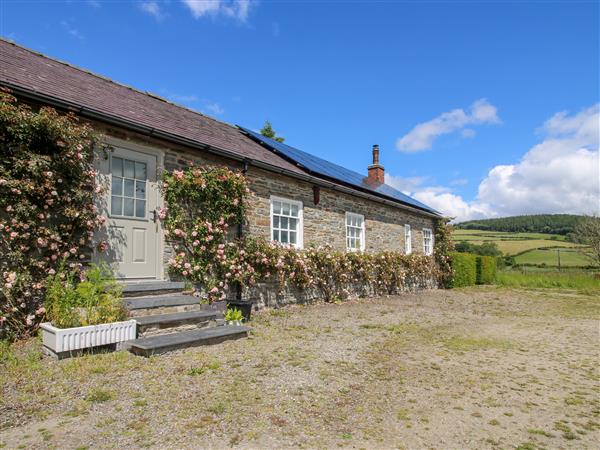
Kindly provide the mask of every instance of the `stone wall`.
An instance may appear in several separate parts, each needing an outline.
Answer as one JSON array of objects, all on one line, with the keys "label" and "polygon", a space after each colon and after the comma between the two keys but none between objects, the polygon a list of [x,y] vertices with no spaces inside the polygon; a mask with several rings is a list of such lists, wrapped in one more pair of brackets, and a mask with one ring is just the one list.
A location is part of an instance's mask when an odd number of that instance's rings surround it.
[{"label": "stone wall", "polygon": [[[318,288],[311,288],[302,290],[292,286],[287,286],[282,289],[277,281],[260,282],[255,286],[245,289],[242,295],[242,300],[252,303],[253,309],[274,308],[278,308],[292,304],[308,304],[324,300],[324,296]],[[394,295],[406,292],[413,292],[425,289],[434,289],[438,287],[434,277],[426,280],[420,280],[392,293]],[[370,286],[360,285],[348,285],[346,287],[349,293],[349,299],[366,298],[378,296]],[[227,299],[234,300],[236,296],[232,295]]]},{"label": "stone wall", "polygon": [[[319,204],[315,205],[312,184],[283,175],[250,166],[246,175],[252,193],[249,202],[247,223],[243,227],[244,234],[270,239],[270,199],[271,195],[303,202],[304,246],[328,244],[339,250],[346,250],[345,212],[350,212],[363,215],[365,219],[365,241],[366,251],[373,252],[389,250],[405,251],[404,224],[410,224],[412,229],[412,249],[414,253],[423,253],[422,228],[433,228],[433,219],[409,210],[388,205],[363,198],[321,187]],[[95,122],[94,126],[107,135],[156,149],[163,155],[159,160],[158,170],[170,171],[183,168],[193,161],[195,165],[224,165],[236,170],[242,169],[241,163],[204,152],[193,150],[187,147],[101,124]],[[168,277],[167,262],[172,257],[172,248],[166,243],[163,254],[164,274]]]},{"label": "stone wall", "polygon": [[250,167],[247,176],[252,193],[245,233],[270,239],[270,199],[271,195],[303,202],[304,245],[328,243],[338,250],[346,250],[346,242],[345,213],[350,212],[363,215],[365,219],[365,251],[374,252],[389,250],[405,251],[404,232],[404,224],[410,224],[412,231],[412,248],[415,253],[423,253],[422,228],[433,229],[433,220],[427,216],[419,215],[410,211],[324,188],[320,188],[320,199],[318,206],[314,204],[312,185],[301,180],[297,180],[283,175],[271,173],[256,167]]}]

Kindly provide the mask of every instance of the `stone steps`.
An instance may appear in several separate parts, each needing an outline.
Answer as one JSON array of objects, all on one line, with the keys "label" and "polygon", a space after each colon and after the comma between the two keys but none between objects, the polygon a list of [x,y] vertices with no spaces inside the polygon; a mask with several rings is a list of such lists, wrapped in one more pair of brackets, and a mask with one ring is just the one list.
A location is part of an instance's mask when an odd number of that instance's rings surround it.
[{"label": "stone steps", "polygon": [[124,290],[126,297],[124,303],[130,315],[137,323],[137,339],[128,342],[122,347],[137,355],[150,356],[189,347],[214,344],[231,339],[237,339],[248,335],[249,328],[237,326],[224,326],[223,313],[224,302],[218,310],[217,305],[208,306],[200,304],[200,299],[191,295],[184,295],[180,290],[183,286],[175,283],[161,282],[134,283],[124,284]]},{"label": "stone steps", "polygon": [[210,326],[212,323],[216,323],[218,318],[222,319],[222,317],[218,317],[218,313],[214,311],[199,311],[189,311],[166,314],[150,315],[136,317],[138,337],[146,337],[152,334],[156,334],[161,333],[164,329],[170,332],[179,331],[183,329],[197,328]]},{"label": "stone steps", "polygon": [[124,297],[133,297],[164,294],[181,292],[186,285],[182,282],[178,282],[158,280],[154,280],[152,281],[125,281],[121,282]]},{"label": "stone steps", "polygon": [[229,340],[242,338],[248,336],[250,328],[243,326],[237,326],[227,325],[182,332],[137,339],[129,343],[129,350],[134,354],[147,357],[181,349],[192,347],[217,344]]},{"label": "stone steps", "polygon": [[125,298],[125,307],[129,310],[132,317],[137,317],[155,314],[160,314],[173,313],[196,310],[201,310],[200,299],[191,295],[185,295],[178,293],[166,294],[138,297]]}]

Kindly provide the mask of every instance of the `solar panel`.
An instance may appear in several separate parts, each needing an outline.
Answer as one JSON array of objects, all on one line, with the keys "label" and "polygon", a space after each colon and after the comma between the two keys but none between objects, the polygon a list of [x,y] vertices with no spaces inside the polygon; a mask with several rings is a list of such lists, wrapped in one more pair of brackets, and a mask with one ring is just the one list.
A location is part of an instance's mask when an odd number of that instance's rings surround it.
[{"label": "solar panel", "polygon": [[360,188],[387,197],[432,213],[440,215],[440,213],[424,204],[386,184],[381,184],[375,187],[366,182],[367,177],[351,170],[288,145],[267,137],[248,129],[238,125],[238,127],[250,137],[263,145],[272,151],[288,159],[312,173],[336,180],[344,184]]}]

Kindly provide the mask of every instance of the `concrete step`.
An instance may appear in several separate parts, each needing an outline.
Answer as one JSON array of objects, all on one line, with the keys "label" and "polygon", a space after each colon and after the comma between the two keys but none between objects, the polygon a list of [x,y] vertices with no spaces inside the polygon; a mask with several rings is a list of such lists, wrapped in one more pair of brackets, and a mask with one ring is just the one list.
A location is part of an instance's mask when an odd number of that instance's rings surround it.
[{"label": "concrete step", "polygon": [[137,339],[129,343],[129,350],[134,354],[147,357],[185,348],[192,347],[217,344],[227,340],[236,339],[247,337],[250,328],[243,326],[228,326],[222,326],[202,329]]},{"label": "concrete step", "polygon": [[211,322],[216,321],[218,314],[213,311],[188,311],[179,313],[151,315],[136,317],[138,336],[147,336],[152,332],[158,332],[158,330],[173,329],[175,328],[182,329],[182,327],[193,328],[208,326]]},{"label": "concrete step", "polygon": [[180,292],[184,289],[185,285],[183,282],[178,282],[158,280],[154,280],[150,281],[122,281],[121,285],[123,289],[123,295],[126,297],[132,297],[152,295],[173,293],[176,292]]},{"label": "concrete step", "polygon": [[191,295],[173,294],[158,295],[138,297],[126,298],[124,303],[126,308],[129,310],[132,316],[136,316],[160,313],[180,312],[187,311],[194,309],[200,309],[200,298]]}]

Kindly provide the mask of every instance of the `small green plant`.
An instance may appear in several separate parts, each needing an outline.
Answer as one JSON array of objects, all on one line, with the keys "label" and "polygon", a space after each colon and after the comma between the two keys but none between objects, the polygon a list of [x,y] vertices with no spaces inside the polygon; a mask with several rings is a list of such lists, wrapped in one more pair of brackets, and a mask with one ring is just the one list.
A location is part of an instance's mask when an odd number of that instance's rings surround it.
[{"label": "small green plant", "polygon": [[92,265],[85,274],[85,279],[81,282],[73,271],[66,270],[62,265],[56,274],[50,277],[45,299],[45,307],[47,316],[53,325],[62,328],[66,328],[115,322],[126,318],[127,314],[122,301],[122,292],[112,273],[106,265]]},{"label": "small green plant", "polygon": [[114,398],[114,394],[112,392],[100,389],[93,389],[86,398],[89,402],[96,403],[104,402],[112,400]]},{"label": "small green plant", "polygon": [[228,308],[225,313],[225,319],[227,322],[234,321],[242,321],[243,319],[243,315],[241,311],[239,309],[235,308]]}]

